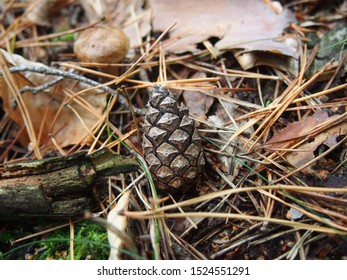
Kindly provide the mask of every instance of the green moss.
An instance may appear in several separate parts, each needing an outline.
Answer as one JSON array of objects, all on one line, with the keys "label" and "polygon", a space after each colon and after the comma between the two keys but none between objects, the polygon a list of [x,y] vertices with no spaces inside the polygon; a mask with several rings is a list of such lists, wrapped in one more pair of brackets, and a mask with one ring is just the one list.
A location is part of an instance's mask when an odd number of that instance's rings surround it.
[{"label": "green moss", "polygon": [[[16,246],[6,251],[0,249],[0,259],[31,259],[42,260],[49,259],[70,260],[70,231],[68,227],[56,230],[46,235],[36,238],[31,241]],[[74,260],[95,259],[107,259],[109,254],[109,248],[106,230],[100,225],[86,221],[75,224],[74,249]],[[0,243],[6,243],[10,244],[10,241],[18,238],[19,237],[13,230],[10,232],[0,234]]]}]

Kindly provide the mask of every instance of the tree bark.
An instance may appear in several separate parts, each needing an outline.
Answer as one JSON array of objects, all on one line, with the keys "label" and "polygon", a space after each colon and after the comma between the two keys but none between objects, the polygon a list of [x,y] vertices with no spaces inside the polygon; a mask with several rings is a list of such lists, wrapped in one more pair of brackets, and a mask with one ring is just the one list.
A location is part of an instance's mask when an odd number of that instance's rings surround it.
[{"label": "tree bark", "polygon": [[27,217],[60,217],[83,216],[86,211],[90,211],[93,207],[92,188],[103,177],[116,174],[134,171],[138,170],[138,162],[132,157],[126,157],[118,155],[107,149],[103,149],[89,155],[82,152],[66,156],[56,157],[25,162],[5,164],[0,164],[0,219]]}]

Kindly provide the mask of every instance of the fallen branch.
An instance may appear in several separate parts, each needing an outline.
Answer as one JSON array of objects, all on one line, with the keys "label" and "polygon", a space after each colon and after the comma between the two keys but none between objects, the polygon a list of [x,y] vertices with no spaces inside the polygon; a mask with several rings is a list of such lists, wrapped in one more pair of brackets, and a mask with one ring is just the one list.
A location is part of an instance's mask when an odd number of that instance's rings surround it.
[{"label": "fallen branch", "polygon": [[5,164],[0,164],[0,218],[39,217],[45,216],[54,217],[82,216],[86,211],[90,211],[93,207],[92,188],[103,177],[116,174],[134,171],[138,169],[138,164],[135,158],[121,156],[110,151],[106,148],[89,155],[83,152],[77,153],[67,156],[56,157],[25,162]]}]

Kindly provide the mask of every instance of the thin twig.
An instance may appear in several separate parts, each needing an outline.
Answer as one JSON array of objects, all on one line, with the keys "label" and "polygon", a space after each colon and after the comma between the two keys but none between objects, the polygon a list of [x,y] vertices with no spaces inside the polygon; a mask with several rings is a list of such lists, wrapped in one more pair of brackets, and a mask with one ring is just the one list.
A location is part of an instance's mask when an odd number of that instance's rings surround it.
[{"label": "thin twig", "polygon": [[[23,72],[27,71],[28,72],[32,72],[46,75],[50,75],[62,77],[72,79],[98,88],[114,96],[117,96],[117,91],[110,88],[111,87],[104,86],[100,83],[80,75],[67,71],[45,66],[46,67],[30,66],[16,66],[9,68],[9,73]],[[36,92],[42,91],[46,89],[47,83],[45,85],[33,88],[25,87],[25,90],[22,89],[20,92],[27,90],[33,91],[33,93],[38,93]],[[129,108],[129,104],[124,96],[119,95],[118,99],[121,104]],[[134,112],[140,115],[144,115],[146,111],[145,109],[135,108],[137,107],[133,106]],[[0,70],[0,76],[4,75]]]},{"label": "thin twig", "polygon": [[36,87],[25,86],[21,88],[19,92],[22,93],[26,92],[24,91],[29,91],[33,93],[34,95],[47,89],[53,86],[58,83],[64,79],[65,79],[64,77],[60,77],[47,83]]}]

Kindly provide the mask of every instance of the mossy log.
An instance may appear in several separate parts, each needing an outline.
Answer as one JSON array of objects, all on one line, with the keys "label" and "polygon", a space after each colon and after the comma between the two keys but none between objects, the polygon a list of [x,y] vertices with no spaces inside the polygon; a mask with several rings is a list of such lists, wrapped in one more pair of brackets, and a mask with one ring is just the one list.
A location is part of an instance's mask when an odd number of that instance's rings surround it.
[{"label": "mossy log", "polygon": [[70,155],[16,163],[0,164],[0,219],[27,217],[60,217],[83,216],[85,212],[91,210],[93,206],[92,189],[102,177],[134,171],[138,170],[138,164],[135,158],[131,157],[125,157],[114,153],[108,149],[102,149],[92,154],[88,154],[81,152]]}]

